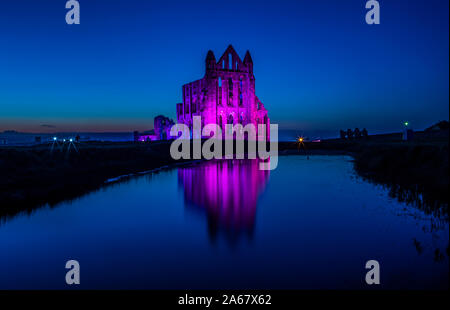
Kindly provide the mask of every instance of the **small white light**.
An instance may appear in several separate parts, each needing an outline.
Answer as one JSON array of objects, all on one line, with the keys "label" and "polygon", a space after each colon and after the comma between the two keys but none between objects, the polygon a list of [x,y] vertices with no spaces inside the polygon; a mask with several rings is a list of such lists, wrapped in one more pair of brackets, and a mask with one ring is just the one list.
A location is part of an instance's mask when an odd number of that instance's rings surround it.
[{"label": "small white light", "polygon": [[73,141],[72,138],[68,141],[72,142]]},{"label": "small white light", "polygon": [[58,139],[55,137],[53,137],[53,140],[56,141]]}]

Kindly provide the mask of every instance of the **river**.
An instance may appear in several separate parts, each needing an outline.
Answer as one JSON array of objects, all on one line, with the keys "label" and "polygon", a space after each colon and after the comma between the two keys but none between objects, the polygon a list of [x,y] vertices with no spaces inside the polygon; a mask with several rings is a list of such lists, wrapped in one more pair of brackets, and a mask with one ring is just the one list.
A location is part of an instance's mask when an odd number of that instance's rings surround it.
[{"label": "river", "polygon": [[448,221],[390,197],[388,189],[365,181],[355,174],[350,156],[280,156],[277,169],[270,171],[260,171],[256,160],[234,160],[214,161],[181,166],[111,184],[74,200],[43,208],[5,220],[0,225],[0,289],[73,289],[65,283],[65,262],[72,259],[80,261],[80,289],[253,289],[374,289],[365,283],[366,261],[377,260],[380,265],[380,287],[393,289],[448,288],[449,261],[448,256],[449,232]]}]

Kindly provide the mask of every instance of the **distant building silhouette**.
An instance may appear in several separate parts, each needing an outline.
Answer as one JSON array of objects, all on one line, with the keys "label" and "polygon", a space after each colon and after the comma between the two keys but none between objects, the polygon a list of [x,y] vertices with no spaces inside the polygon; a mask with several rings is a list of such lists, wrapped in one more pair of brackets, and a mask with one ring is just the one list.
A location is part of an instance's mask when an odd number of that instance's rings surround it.
[{"label": "distant building silhouette", "polygon": [[368,132],[366,128],[363,128],[362,133],[361,131],[362,137],[367,138],[368,136]]},{"label": "distant building silhouette", "polygon": [[347,132],[347,137],[349,140],[353,139],[353,133],[351,129],[348,129]]}]

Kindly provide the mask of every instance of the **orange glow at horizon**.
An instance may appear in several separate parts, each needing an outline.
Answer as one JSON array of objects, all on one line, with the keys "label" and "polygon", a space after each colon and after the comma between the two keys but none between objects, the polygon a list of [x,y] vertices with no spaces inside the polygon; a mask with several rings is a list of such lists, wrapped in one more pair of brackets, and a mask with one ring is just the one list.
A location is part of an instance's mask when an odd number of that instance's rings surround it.
[{"label": "orange glow at horizon", "polygon": [[38,121],[34,119],[4,119],[0,118],[0,132],[8,130],[12,130],[25,133],[46,133],[69,132],[122,132],[145,131],[153,129],[153,118],[149,117],[148,119],[125,119],[85,119],[55,120],[48,120]]}]

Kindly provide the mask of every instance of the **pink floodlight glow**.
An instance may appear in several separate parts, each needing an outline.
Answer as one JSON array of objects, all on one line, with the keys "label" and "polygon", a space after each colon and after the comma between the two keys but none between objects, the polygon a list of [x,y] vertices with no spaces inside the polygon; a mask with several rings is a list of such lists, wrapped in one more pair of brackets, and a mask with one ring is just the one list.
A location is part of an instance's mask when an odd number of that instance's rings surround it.
[{"label": "pink floodlight glow", "polygon": [[253,229],[256,215],[256,208],[259,197],[263,192],[269,179],[270,172],[267,170],[259,170],[259,160],[220,160],[216,161],[210,161],[198,166],[183,168],[179,168],[178,173],[179,184],[184,188],[184,198],[187,206],[204,211],[209,222],[208,226],[226,232],[224,233],[238,234],[242,232],[248,232]]},{"label": "pink floodlight glow", "polygon": [[[208,51],[205,63],[205,74],[203,78],[186,84],[182,86],[183,102],[176,105],[177,119],[177,123],[187,125],[191,132],[193,132],[194,116],[200,116],[202,120],[201,130],[208,124],[218,124],[222,130],[223,139],[227,135],[224,129],[226,124],[240,124],[245,127],[248,124],[253,124],[258,130],[258,124],[262,124],[266,125],[265,139],[270,140],[270,120],[268,116],[268,112],[255,93],[255,78],[253,72],[253,62],[248,50],[243,60],[239,56],[230,44],[218,61],[216,61],[213,51]],[[255,133],[259,136],[259,132]]]}]

